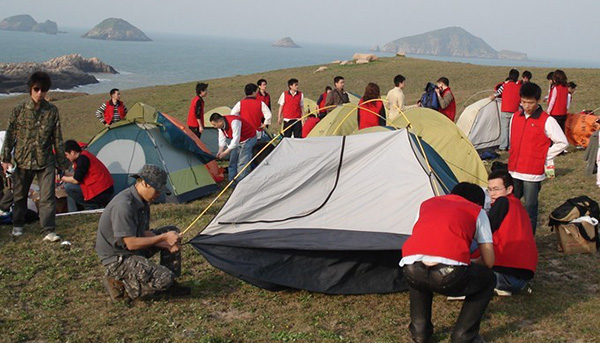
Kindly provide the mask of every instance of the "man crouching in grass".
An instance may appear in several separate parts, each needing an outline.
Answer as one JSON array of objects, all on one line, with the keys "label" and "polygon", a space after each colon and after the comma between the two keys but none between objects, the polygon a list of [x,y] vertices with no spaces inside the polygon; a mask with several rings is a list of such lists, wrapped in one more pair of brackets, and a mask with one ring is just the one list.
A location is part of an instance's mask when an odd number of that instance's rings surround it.
[{"label": "man crouching in grass", "polygon": [[[172,295],[190,295],[190,288],[178,285],[175,279],[181,272],[181,236],[177,227],[169,226],[153,230],[149,230],[150,204],[158,198],[161,192],[166,191],[167,173],[162,169],[154,165],[144,165],[137,174],[132,175],[136,180],[135,184],[121,192],[110,201],[100,219],[97,234],[96,251],[106,271],[103,283],[112,301],[126,297],[133,299],[163,290]],[[160,265],[149,260],[149,258],[160,251]]]}]

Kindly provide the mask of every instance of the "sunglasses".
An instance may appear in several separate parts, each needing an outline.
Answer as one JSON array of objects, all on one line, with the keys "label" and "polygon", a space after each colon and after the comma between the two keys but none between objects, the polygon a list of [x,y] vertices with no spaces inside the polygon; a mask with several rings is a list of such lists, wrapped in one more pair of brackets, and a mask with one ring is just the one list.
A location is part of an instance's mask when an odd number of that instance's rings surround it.
[{"label": "sunglasses", "polygon": [[47,89],[43,89],[40,87],[35,86],[33,87],[32,88],[32,89],[34,93],[42,92],[46,92],[49,90]]}]

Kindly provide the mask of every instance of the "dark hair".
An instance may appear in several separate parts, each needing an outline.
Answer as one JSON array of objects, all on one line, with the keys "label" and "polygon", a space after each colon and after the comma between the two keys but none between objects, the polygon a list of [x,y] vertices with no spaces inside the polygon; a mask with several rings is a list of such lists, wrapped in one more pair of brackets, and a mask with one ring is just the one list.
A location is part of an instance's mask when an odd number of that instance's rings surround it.
[{"label": "dark hair", "polygon": [[332,89],[332,87],[328,86],[325,87],[325,92],[333,90]]},{"label": "dark hair", "polygon": [[512,81],[517,82],[519,77],[519,71],[516,69],[511,69],[509,72],[508,79],[510,79]]},{"label": "dark hair", "polygon": [[256,84],[258,86],[259,86],[263,83],[267,83],[266,79],[260,78],[262,79],[259,79]]},{"label": "dark hair", "polygon": [[296,80],[298,79],[292,78],[290,79],[289,79],[287,83],[288,85],[288,87],[290,87],[294,84],[296,84],[300,81]]},{"label": "dark hair", "polygon": [[553,81],[551,80],[553,80],[553,76],[554,72],[550,72],[547,74],[547,78],[546,76],[547,80]]},{"label": "dark hair", "polygon": [[380,89],[378,85],[374,83],[368,83],[368,84],[365,89],[365,92],[362,98],[363,101],[367,101],[380,98]]},{"label": "dark hair", "polygon": [[405,77],[403,75],[399,74],[395,76],[393,80],[395,86],[398,87],[401,82],[402,84],[405,80]]},{"label": "dark hair", "polygon": [[199,96],[201,92],[206,91],[207,87],[208,89],[208,84],[206,83],[202,83],[198,82],[196,86],[196,94]]},{"label": "dark hair", "polygon": [[559,85],[567,86],[568,79],[567,78],[566,73],[562,70],[558,69],[554,71],[553,76],[553,80],[554,84]]},{"label": "dark hair", "polygon": [[47,73],[40,71],[39,71],[32,73],[28,80],[28,84],[29,92],[31,95],[31,91],[34,86],[39,86],[43,92],[47,92],[50,89],[51,85],[51,81],[50,77]]},{"label": "dark hair", "polygon": [[568,82],[567,85],[567,87],[575,89],[577,86],[577,84],[571,81],[572,82]]},{"label": "dark hair", "polygon": [[70,152],[74,151],[80,153],[82,150],[79,144],[74,140],[71,139],[64,142],[64,151],[66,152]]},{"label": "dark hair", "polygon": [[247,96],[249,96],[253,94],[253,93],[257,91],[258,87],[258,86],[252,83],[250,83],[246,85],[244,89],[246,97]]},{"label": "dark hair", "polygon": [[220,114],[215,112],[216,113],[212,113],[209,119],[210,122],[217,122],[225,118]]},{"label": "dark hair", "polygon": [[502,169],[494,171],[493,171],[489,174],[488,178],[488,182],[489,180],[498,179],[502,179],[504,187],[514,186],[514,181],[512,177],[507,170],[503,170]]},{"label": "dark hair", "polygon": [[496,161],[492,163],[491,170],[492,172],[500,170],[508,171],[508,165],[505,163],[497,161]]},{"label": "dark hair", "polygon": [[483,206],[485,203],[485,194],[483,190],[480,186],[471,183],[465,182],[461,182],[452,189],[451,194],[458,195],[473,203],[478,204],[476,205]]},{"label": "dark hair", "polygon": [[524,70],[522,74],[522,78],[526,78],[530,80],[533,78],[531,77],[533,77],[531,72],[527,70]]},{"label": "dark hair", "polygon": [[440,82],[446,85],[447,86],[449,86],[449,79],[445,77],[442,77],[438,79],[437,82]]},{"label": "dark hair", "polygon": [[110,90],[109,95],[111,96],[116,93],[120,91],[118,90],[120,89],[114,88]]},{"label": "dark hair", "polygon": [[520,97],[523,98],[527,98],[529,99],[534,98],[538,101],[540,100],[541,96],[541,89],[537,84],[530,82],[522,85],[520,91]]},{"label": "dark hair", "polygon": [[344,80],[344,77],[340,76],[336,76],[335,78],[334,76],[334,84],[337,84],[340,80]]}]

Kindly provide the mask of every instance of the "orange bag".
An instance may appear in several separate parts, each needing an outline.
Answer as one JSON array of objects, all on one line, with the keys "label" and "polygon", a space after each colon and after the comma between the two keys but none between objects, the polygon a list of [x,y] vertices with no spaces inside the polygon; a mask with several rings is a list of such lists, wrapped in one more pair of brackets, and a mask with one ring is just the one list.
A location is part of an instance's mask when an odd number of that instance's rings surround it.
[{"label": "orange bag", "polygon": [[596,121],[600,118],[592,113],[594,112],[586,111],[582,111],[581,113],[575,114],[567,114],[567,119],[565,125],[565,131],[568,141],[571,145],[587,147],[591,135],[600,128],[600,124]]}]

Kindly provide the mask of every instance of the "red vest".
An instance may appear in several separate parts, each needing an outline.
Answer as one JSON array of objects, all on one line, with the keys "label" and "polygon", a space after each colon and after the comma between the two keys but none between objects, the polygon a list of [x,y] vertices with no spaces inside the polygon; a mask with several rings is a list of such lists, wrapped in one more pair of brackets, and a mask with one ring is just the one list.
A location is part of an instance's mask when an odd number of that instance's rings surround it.
[{"label": "red vest", "polygon": [[521,84],[520,82],[506,81],[503,87],[501,110],[503,112],[508,112],[513,113],[519,110],[520,100],[520,92]]},{"label": "red vest", "polygon": [[320,121],[321,120],[317,117],[309,117],[305,122],[303,126],[302,127],[302,138],[306,138],[311,131]]},{"label": "red vest", "polygon": [[442,109],[441,107],[437,110],[446,116],[451,120],[454,122],[456,109],[456,104],[454,96],[450,88],[447,88],[440,94],[442,98],[448,91],[452,94],[453,98],[449,105],[446,108]]},{"label": "red vest", "polygon": [[[318,108],[322,109],[323,107],[324,109],[325,105],[328,93],[326,92],[321,95],[321,102],[317,104]],[[327,112],[327,110],[325,109],[321,110],[319,110],[318,114],[326,114]]]},{"label": "red vest", "polygon": [[[87,201],[95,197],[110,187],[114,185],[113,179],[110,173],[103,163],[99,160],[94,155],[84,149],[81,153],[89,159],[90,163],[88,171],[79,185],[80,185],[84,198]],[[74,164],[74,169],[78,168],[76,164]]]},{"label": "red vest", "polygon": [[357,112],[358,120],[358,126],[359,130],[362,129],[374,126],[380,126],[380,112],[383,106],[383,102],[381,100],[373,101],[363,104],[363,99],[361,98],[359,102],[359,107]]},{"label": "red vest", "polygon": [[284,93],[284,103],[282,111],[283,118],[288,119],[298,119],[302,117],[302,106],[300,105],[302,94],[299,90],[293,97],[288,90],[287,92]]},{"label": "red vest", "polygon": [[551,89],[548,102],[549,100],[550,102],[553,96],[553,93],[556,93],[556,98],[552,109],[549,114],[553,116],[567,115],[568,89],[565,85],[556,85]]},{"label": "red vest", "polygon": [[500,227],[493,235],[495,259],[495,266],[525,269],[535,272],[538,259],[538,252],[529,217],[521,201],[512,195],[508,195],[509,205],[509,210]]},{"label": "red vest", "polygon": [[187,125],[188,127],[193,128],[198,128],[199,126],[196,115],[196,110],[197,102],[199,101],[201,102],[200,107],[200,123],[201,121],[203,128],[204,126],[204,103],[203,99],[199,96],[197,96],[192,99],[190,107],[188,112]]},{"label": "red vest", "polygon": [[428,199],[421,204],[419,218],[413,229],[412,234],[404,244],[402,248],[403,257],[419,254],[446,258],[470,265],[470,245],[475,235],[477,218],[481,210],[481,207],[457,195],[445,195]]},{"label": "red vest", "polygon": [[270,110],[271,106],[270,101],[270,96],[268,92],[265,92],[265,95],[263,96],[260,91],[257,91],[256,98],[257,99],[265,103]]},{"label": "red vest", "polygon": [[252,125],[256,129],[254,130],[263,131],[262,128],[260,128],[264,119],[264,116],[262,112],[262,102],[256,98],[252,97],[248,97],[240,101],[240,116]]},{"label": "red vest", "polygon": [[240,143],[244,142],[256,136],[256,130],[247,120],[242,117],[235,115],[227,115],[223,116],[227,122],[227,129],[220,129],[224,134],[226,138],[231,139],[233,138],[232,126],[232,122],[237,120],[242,122],[240,137]]},{"label": "red vest", "polygon": [[508,165],[509,171],[513,171],[525,174],[536,175],[540,175],[544,174],[544,167],[548,151],[551,141],[545,134],[545,124],[549,116],[546,112],[542,111],[538,115],[537,110],[535,114],[526,119],[522,110],[513,115],[510,131],[510,145]]},{"label": "red vest", "polygon": [[[113,105],[111,100],[110,100],[106,102],[105,106],[104,115],[105,123],[109,124],[110,125],[112,123],[114,115],[114,105]],[[121,120],[125,119],[126,115],[123,102],[119,101],[118,100],[117,106],[117,110]]]}]

